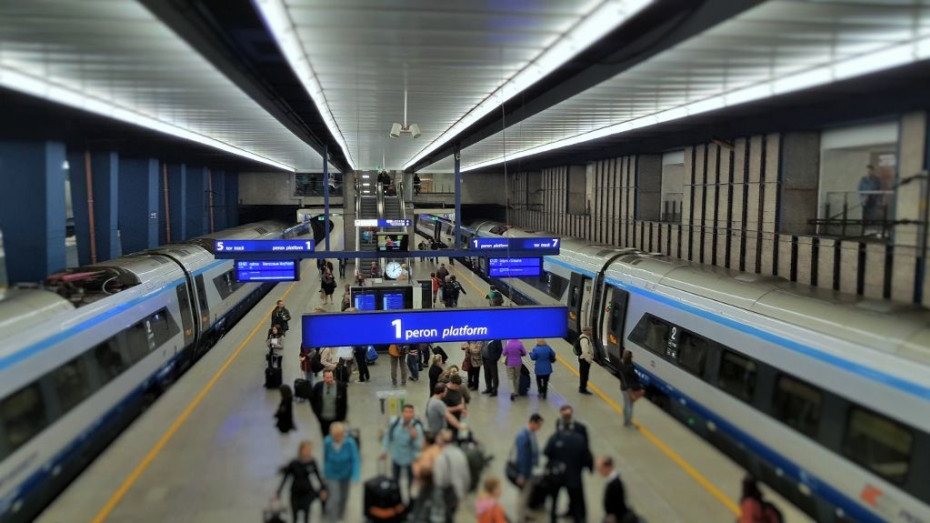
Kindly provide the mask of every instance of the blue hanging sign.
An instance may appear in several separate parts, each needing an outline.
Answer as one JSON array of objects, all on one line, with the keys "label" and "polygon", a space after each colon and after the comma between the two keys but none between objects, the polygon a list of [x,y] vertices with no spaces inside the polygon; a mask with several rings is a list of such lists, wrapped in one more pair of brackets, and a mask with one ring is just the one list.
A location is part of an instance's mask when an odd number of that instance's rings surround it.
[{"label": "blue hanging sign", "polygon": [[474,340],[544,338],[560,338],[566,336],[567,307],[534,306],[530,307],[499,307],[491,309],[460,309],[307,314],[302,317],[303,345],[310,347],[325,347],[338,346],[457,342]]},{"label": "blue hanging sign", "polygon": [[515,251],[539,251],[540,256],[547,255],[558,255],[560,247],[560,238],[517,237],[515,238],[472,238],[470,246],[472,250],[481,251],[504,251],[508,250]]},{"label": "blue hanging sign", "polygon": [[215,253],[300,253],[313,252],[315,247],[315,243],[313,239],[303,239],[299,240],[215,240]]},{"label": "blue hanging sign", "polygon": [[275,261],[236,261],[236,280],[241,283],[250,282],[278,282],[295,281],[299,280],[299,263],[295,260],[279,260]]}]

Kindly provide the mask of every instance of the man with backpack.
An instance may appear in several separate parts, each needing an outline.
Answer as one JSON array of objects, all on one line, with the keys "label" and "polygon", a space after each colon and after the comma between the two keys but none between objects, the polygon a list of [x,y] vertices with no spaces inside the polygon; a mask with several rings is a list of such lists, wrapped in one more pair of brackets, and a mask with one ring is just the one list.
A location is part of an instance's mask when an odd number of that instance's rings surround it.
[{"label": "man with backpack", "polygon": [[580,382],[579,383],[579,393],[587,395],[592,394],[587,387],[591,365],[594,358],[594,351],[591,336],[592,330],[590,326],[585,326],[582,330],[582,335],[578,338],[573,346],[574,354],[578,357]]},{"label": "man with backpack", "polygon": [[502,294],[493,284],[490,288],[488,295],[486,295],[486,299],[491,307],[502,306],[504,302],[504,299]]},{"label": "man with backpack", "polygon": [[400,485],[401,472],[406,473],[408,498],[412,497],[413,477],[412,463],[418,458],[423,447],[424,437],[424,427],[420,420],[415,417],[415,410],[413,405],[407,404],[403,407],[402,416],[393,418],[382,438],[382,444],[383,452],[381,458],[386,459],[390,457],[392,465],[392,478]]},{"label": "man with backpack", "polygon": [[443,299],[447,308],[452,308],[457,307],[458,298],[460,293],[468,295],[463,288],[454,275],[448,277],[443,286]]}]

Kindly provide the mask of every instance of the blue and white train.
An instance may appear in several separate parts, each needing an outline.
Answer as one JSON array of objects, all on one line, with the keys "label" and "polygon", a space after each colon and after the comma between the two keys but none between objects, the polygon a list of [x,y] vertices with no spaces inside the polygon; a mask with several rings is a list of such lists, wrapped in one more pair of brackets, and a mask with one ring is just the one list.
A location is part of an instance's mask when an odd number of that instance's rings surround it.
[{"label": "blue and white train", "polygon": [[271,239],[312,233],[317,240],[322,237],[322,222],[315,221],[287,229],[278,222],[262,222],[225,230],[181,244],[173,244],[53,275],[42,287],[11,289],[0,295],[0,521],[23,522],[32,520],[91,460],[167,386],[204,353],[271,288],[271,284],[237,284],[232,261],[213,259],[213,239]]},{"label": "blue and white train", "polygon": [[[930,313],[926,309],[813,288],[776,278],[700,265],[667,257],[565,238],[559,256],[545,256],[541,278],[494,280],[503,288],[530,303],[561,303],[569,308],[568,331],[576,337],[584,324],[594,327],[598,363],[614,371],[624,350],[631,350],[650,399],[719,448],[818,521],[870,521],[930,522]],[[463,238],[545,235],[493,222],[481,222],[463,228]]]}]

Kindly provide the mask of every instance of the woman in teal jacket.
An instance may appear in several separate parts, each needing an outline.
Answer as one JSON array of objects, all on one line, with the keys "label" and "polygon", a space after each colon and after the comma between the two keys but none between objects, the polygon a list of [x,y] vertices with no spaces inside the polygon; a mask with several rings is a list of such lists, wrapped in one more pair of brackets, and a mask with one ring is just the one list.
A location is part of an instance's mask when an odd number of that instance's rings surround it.
[{"label": "woman in teal jacket", "polygon": [[330,435],[324,439],[324,475],[327,481],[327,486],[329,494],[326,506],[327,515],[331,521],[341,521],[344,517],[351,483],[358,483],[360,476],[360,456],[357,442],[351,436],[347,436],[345,425],[337,421],[330,426]]},{"label": "woman in teal jacket", "polygon": [[556,362],[556,354],[552,348],[548,345],[544,339],[537,339],[536,345],[530,353],[530,358],[535,361],[535,371],[538,391],[541,398],[546,399],[547,395],[549,379],[553,371],[552,363]]}]

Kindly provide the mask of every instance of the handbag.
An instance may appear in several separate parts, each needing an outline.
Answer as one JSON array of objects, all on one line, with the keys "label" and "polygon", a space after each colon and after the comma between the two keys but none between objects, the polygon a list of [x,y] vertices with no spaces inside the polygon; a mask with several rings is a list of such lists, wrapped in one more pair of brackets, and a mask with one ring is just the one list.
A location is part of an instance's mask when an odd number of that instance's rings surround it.
[{"label": "handbag", "polygon": [[516,443],[515,441],[509,453],[507,461],[505,465],[505,475],[509,482],[515,486],[519,486],[517,482],[519,475],[518,465],[516,459]]},{"label": "handbag", "polygon": [[470,355],[466,353],[461,367],[463,371],[468,371],[472,369],[472,365]]},{"label": "handbag", "polygon": [[638,400],[643,397],[645,393],[644,389],[640,388],[641,389],[634,389],[628,391],[631,401],[635,403]]}]

